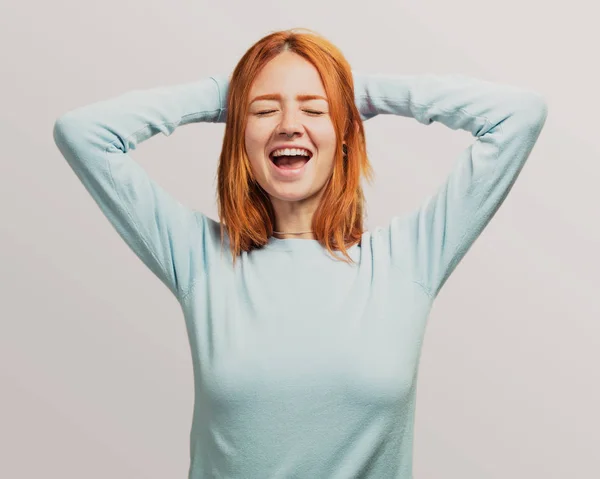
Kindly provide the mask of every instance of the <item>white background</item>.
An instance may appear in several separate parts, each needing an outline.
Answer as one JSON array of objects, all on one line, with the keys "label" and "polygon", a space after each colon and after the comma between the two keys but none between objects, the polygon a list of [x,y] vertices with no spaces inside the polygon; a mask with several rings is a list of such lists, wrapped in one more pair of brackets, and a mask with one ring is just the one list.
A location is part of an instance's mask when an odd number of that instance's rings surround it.
[{"label": "white background", "polygon": [[[0,284],[0,478],[187,478],[193,393],[191,356],[180,306],[170,292],[128,249],[74,175],[51,139],[54,121],[65,111],[135,89],[182,83],[218,73],[229,73],[249,46],[271,31],[295,27],[315,29],[341,48],[355,71],[381,73],[459,73],[536,90],[545,96],[550,111],[543,132],[508,198],[444,287],[432,309],[422,353],[417,396],[414,461],[414,479],[591,479],[600,477],[599,441],[600,401],[599,213],[600,153],[598,130],[599,90],[597,8],[593,2],[576,0],[565,3],[507,0],[501,2],[449,1],[223,1],[77,0],[18,2],[0,1]],[[444,182],[458,154],[474,140],[469,133],[386,115],[365,122],[368,151],[377,177],[372,187],[365,183],[369,229],[385,225],[392,216],[413,210]],[[182,128],[169,137],[157,135],[131,153],[154,179],[181,201],[217,220],[214,179],[225,125],[203,123]]]}]

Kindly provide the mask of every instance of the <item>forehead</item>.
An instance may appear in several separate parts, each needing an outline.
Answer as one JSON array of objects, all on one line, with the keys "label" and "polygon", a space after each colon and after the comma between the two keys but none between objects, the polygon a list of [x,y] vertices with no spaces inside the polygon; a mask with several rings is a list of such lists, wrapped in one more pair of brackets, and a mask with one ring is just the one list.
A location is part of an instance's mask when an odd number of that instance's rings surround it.
[{"label": "forehead", "polygon": [[268,62],[258,74],[251,88],[250,95],[251,97],[259,95],[270,94],[279,94],[292,97],[297,94],[312,94],[326,96],[324,87],[317,69],[309,62],[297,54],[290,52],[283,52]]}]

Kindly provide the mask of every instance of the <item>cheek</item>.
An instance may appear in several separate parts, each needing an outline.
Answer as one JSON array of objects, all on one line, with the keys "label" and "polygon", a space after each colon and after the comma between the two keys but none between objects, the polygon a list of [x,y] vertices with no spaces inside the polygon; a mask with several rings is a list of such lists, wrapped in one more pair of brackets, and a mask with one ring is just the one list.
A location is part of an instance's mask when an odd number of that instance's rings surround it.
[{"label": "cheek", "polygon": [[262,131],[265,129],[257,128],[250,121],[246,128],[245,133],[245,145],[249,155],[251,151],[254,153],[258,151],[261,154],[263,154],[268,140],[268,132]]},{"label": "cheek", "polygon": [[245,145],[246,153],[252,162],[257,156],[261,155],[264,148],[263,144],[261,143],[260,138],[257,138],[255,134],[247,131],[245,135]]},{"label": "cheek", "polygon": [[315,139],[318,145],[319,149],[319,154],[333,161],[333,157],[335,153],[336,147],[336,139],[335,132],[332,127],[331,129],[325,129],[319,132],[316,135]]},{"label": "cheek", "polygon": [[245,134],[245,147],[249,162],[254,174],[260,177],[262,176],[262,172],[264,168],[264,154],[267,140],[255,129],[248,129],[247,127]]},{"label": "cheek", "polygon": [[311,128],[310,132],[316,142],[321,145],[321,149],[335,149],[336,141],[336,135],[334,127],[331,121],[324,121],[315,125]]}]

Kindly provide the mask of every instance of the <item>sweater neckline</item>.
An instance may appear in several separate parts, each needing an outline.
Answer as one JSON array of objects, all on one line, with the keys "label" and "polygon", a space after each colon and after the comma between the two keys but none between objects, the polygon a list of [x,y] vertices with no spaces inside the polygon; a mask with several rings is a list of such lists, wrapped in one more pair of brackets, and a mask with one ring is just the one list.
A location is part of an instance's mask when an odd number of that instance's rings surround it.
[{"label": "sweater neckline", "polygon": [[[325,252],[326,248],[321,245],[318,240],[314,239],[288,238],[278,238],[270,236],[266,245],[266,249],[288,251],[308,252],[313,251],[318,251]],[[347,250],[351,251],[361,246],[357,243]]]},{"label": "sweater neckline", "polygon": [[324,249],[318,241],[319,240],[311,239],[289,238],[277,238],[274,236],[270,236],[267,245],[268,249],[295,251],[310,251]]}]

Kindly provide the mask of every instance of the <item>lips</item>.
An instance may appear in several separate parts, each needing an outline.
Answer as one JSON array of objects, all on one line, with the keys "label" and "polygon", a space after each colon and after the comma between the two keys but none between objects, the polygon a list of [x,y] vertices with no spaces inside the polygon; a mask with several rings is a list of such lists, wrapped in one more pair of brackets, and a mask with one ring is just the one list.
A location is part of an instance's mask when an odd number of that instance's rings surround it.
[{"label": "lips", "polygon": [[310,166],[310,161],[305,161],[300,167],[296,168],[285,168],[279,167],[272,161],[270,162],[272,173],[276,179],[283,181],[293,181],[299,178],[303,177],[304,173]]},{"label": "lips", "polygon": [[[276,166],[278,166],[276,160],[276,157],[273,157],[272,153],[271,155],[270,153],[269,157],[272,163]],[[311,160],[312,156],[313,155],[310,155],[307,157],[304,156],[305,159],[306,157],[306,163],[307,163]],[[282,158],[280,157],[282,156],[278,157],[277,158]]]},{"label": "lips", "polygon": [[280,149],[303,149],[308,151],[309,153],[309,160],[312,158],[313,154],[312,150],[309,148],[305,146],[296,144],[291,144],[287,143],[289,144],[284,144],[275,146],[269,151],[268,155],[271,160],[273,160],[273,152]]}]

